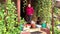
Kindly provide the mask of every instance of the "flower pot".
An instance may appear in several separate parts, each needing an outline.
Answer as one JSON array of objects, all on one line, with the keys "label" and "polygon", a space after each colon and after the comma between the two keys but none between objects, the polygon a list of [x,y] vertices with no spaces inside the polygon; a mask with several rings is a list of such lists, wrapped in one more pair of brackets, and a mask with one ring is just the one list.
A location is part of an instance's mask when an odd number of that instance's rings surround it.
[{"label": "flower pot", "polygon": [[32,24],[32,28],[36,28],[36,25],[34,24]]},{"label": "flower pot", "polygon": [[42,28],[46,28],[47,27],[46,23],[42,23]]}]

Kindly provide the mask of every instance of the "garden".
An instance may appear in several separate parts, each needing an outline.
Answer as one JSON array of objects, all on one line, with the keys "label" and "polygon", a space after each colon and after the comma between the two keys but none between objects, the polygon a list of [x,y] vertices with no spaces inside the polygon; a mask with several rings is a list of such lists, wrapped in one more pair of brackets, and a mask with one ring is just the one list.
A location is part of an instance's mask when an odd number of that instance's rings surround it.
[{"label": "garden", "polygon": [[[7,0],[6,4],[5,2],[2,2],[3,0],[0,0],[0,34],[20,34],[23,29],[24,26],[28,22],[25,20],[26,17],[25,17],[25,8],[27,6],[28,2],[27,0],[20,1],[24,3],[21,3],[21,13],[22,13],[21,16],[19,17],[20,18],[20,22],[18,22],[18,13],[17,13],[17,8],[15,2],[13,2],[12,0]],[[34,20],[35,22],[39,20],[39,23],[41,25],[42,23],[44,23],[43,21],[46,21],[47,26],[48,25],[47,27],[50,29],[50,34],[54,33],[54,34],[60,34],[60,8],[59,7],[60,5],[59,4],[57,4],[57,1],[52,1],[52,0],[32,0],[32,1],[30,1],[30,2],[34,9],[34,14],[32,20]],[[60,1],[59,1],[60,2]],[[57,5],[57,6],[56,5]],[[58,5],[59,5],[59,6]],[[39,19],[38,19],[39,18]],[[36,23],[35,24],[36,24]]]}]

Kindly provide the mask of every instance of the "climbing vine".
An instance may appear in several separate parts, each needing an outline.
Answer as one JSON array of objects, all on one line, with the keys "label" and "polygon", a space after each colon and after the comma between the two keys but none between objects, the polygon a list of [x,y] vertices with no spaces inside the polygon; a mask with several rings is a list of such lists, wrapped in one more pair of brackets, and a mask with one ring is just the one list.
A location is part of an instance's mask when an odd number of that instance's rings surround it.
[{"label": "climbing vine", "polygon": [[52,7],[51,9],[52,5],[52,1],[50,0],[36,0],[35,2],[36,4],[34,6],[36,13],[38,17],[42,18],[42,20],[47,20],[45,21],[50,22],[51,17],[51,13]]}]

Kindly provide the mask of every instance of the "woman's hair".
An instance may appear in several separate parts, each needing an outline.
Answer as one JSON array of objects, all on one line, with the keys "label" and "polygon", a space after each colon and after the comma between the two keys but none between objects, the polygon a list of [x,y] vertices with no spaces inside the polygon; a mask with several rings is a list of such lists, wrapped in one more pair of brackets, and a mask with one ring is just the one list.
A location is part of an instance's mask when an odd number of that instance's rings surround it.
[{"label": "woman's hair", "polygon": [[[29,5],[28,3],[27,6]],[[31,5],[31,4],[30,3],[30,5]]]}]

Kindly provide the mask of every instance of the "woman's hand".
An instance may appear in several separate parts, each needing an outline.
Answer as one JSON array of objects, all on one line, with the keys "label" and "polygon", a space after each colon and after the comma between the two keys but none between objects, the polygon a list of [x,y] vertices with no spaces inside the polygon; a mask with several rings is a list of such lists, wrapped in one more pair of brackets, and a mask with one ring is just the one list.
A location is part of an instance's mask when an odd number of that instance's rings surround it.
[{"label": "woman's hand", "polygon": [[32,13],[31,15],[33,15]]}]

